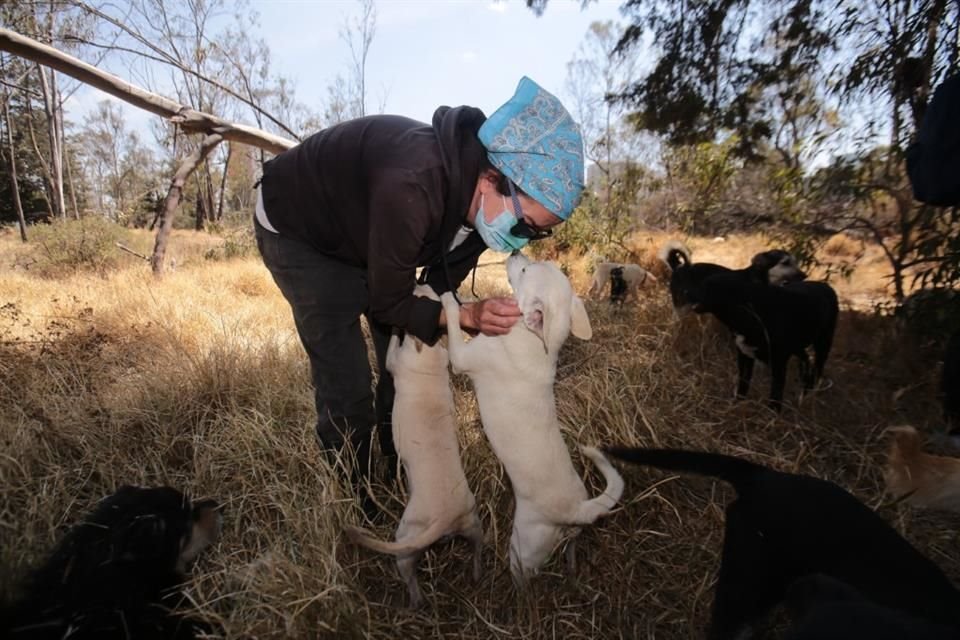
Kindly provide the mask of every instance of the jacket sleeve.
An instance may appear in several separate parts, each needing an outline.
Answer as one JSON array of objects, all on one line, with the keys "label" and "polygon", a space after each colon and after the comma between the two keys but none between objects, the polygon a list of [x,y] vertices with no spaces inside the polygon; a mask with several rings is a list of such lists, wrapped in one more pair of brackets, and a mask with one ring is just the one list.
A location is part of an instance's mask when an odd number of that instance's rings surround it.
[{"label": "jacket sleeve", "polygon": [[413,173],[401,170],[391,170],[371,181],[371,190],[369,204],[370,226],[368,244],[368,280],[370,312],[374,320],[399,328],[430,344],[434,343],[440,337],[439,320],[441,305],[437,302],[413,295],[418,259],[434,223],[439,226],[440,213],[431,211],[431,198]]}]

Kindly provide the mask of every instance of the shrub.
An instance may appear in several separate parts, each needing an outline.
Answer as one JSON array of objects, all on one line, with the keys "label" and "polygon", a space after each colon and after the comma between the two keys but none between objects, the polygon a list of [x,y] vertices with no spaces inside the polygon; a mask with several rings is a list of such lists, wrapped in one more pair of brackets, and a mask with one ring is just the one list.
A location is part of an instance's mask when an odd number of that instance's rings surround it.
[{"label": "shrub", "polygon": [[123,228],[100,217],[87,217],[77,220],[56,221],[52,224],[34,225],[30,232],[30,239],[34,249],[20,258],[17,265],[46,278],[57,278],[81,271],[93,272],[102,275],[118,267],[121,262],[121,255],[115,244],[125,238]]},{"label": "shrub", "polygon": [[917,336],[942,343],[957,329],[957,319],[960,315],[960,292],[950,288],[936,287],[917,291],[906,298],[896,309],[896,315],[902,325]]},{"label": "shrub", "polygon": [[224,242],[222,247],[211,248],[204,255],[205,259],[215,261],[249,257],[257,254],[256,243],[253,228],[248,226],[229,229],[223,232]]}]

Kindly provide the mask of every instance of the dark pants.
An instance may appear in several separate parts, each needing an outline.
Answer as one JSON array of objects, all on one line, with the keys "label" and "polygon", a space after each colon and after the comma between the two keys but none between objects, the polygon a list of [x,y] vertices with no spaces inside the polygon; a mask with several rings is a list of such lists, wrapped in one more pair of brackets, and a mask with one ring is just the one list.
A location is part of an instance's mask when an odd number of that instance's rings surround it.
[{"label": "dark pants", "polygon": [[[282,293],[291,306],[298,334],[310,360],[317,414],[316,431],[322,447],[340,451],[349,440],[358,459],[354,473],[364,478],[369,476],[370,451],[373,427],[377,424],[381,453],[385,456],[396,457],[390,424],[394,393],[393,379],[385,367],[385,358],[392,328],[373,321],[369,315],[368,285],[365,269],[348,265],[321,254],[304,242],[267,231],[255,222],[257,244],[265,264]],[[375,401],[372,382],[371,359],[360,323],[360,315],[366,315],[372,339],[379,376]]]}]

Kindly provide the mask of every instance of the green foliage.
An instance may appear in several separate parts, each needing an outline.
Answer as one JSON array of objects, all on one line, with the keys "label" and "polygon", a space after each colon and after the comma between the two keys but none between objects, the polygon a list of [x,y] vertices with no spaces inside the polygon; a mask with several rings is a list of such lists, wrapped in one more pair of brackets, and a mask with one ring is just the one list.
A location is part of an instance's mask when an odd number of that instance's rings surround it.
[{"label": "green foliage", "polygon": [[630,253],[625,241],[635,227],[634,211],[640,190],[644,183],[645,172],[630,164],[618,168],[618,175],[605,177],[600,183],[596,192],[586,191],[579,205],[568,220],[557,228],[552,238],[531,244],[532,254],[539,259],[556,257],[560,254],[568,252],[584,253],[592,251],[610,258],[625,257]]},{"label": "green foliage", "polygon": [[223,235],[224,241],[222,246],[208,250],[204,255],[205,260],[217,261],[248,257],[257,253],[256,241],[252,226],[245,225],[241,227],[224,229],[219,227],[215,230]]},{"label": "green foliage", "polygon": [[562,253],[571,252],[583,253],[590,249],[597,241],[598,235],[596,227],[591,218],[590,208],[587,206],[588,196],[581,203],[568,220],[554,229],[554,234],[549,238],[530,243],[530,251],[536,259],[541,260],[555,257]]},{"label": "green foliage", "polygon": [[671,144],[684,146],[714,140],[720,131],[736,132],[738,141],[737,154],[752,158],[759,145],[774,134],[778,110],[771,107],[771,93],[779,102],[790,102],[805,96],[791,96],[784,90],[821,68],[823,55],[833,42],[820,3],[802,0],[786,3],[761,0],[685,0],[675,3],[650,3],[639,0],[627,0],[623,12],[633,21],[621,38],[617,52],[625,54],[646,37],[656,42],[660,53],[651,70],[619,97],[637,109],[636,116],[646,129],[663,134]]},{"label": "green foliage", "polygon": [[669,148],[665,153],[664,162],[674,193],[674,219],[686,233],[707,233],[712,227],[711,222],[715,216],[726,209],[725,197],[732,183],[732,179],[742,166],[734,154],[739,141],[734,135],[719,143],[706,142],[690,146]]},{"label": "green foliage", "polygon": [[55,278],[67,276],[77,272],[86,271],[103,275],[121,265],[121,253],[115,244],[124,240],[124,232],[121,227],[100,217],[88,217],[78,220],[57,221],[52,224],[31,226],[30,235],[33,250],[20,259],[18,266],[36,273],[45,278]]}]

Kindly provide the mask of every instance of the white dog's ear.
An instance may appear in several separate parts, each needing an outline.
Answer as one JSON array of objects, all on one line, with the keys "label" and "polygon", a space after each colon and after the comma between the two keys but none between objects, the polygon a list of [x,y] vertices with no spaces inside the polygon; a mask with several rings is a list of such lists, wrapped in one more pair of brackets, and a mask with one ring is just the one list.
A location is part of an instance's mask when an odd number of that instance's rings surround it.
[{"label": "white dog's ear", "polygon": [[544,345],[545,352],[548,352],[547,340],[549,325],[549,319],[545,312],[545,306],[543,301],[540,297],[535,297],[525,304],[522,310],[525,326],[540,338]]},{"label": "white dog's ear", "polygon": [[574,336],[583,340],[590,340],[592,337],[592,328],[584,305],[582,301],[578,296],[574,295],[571,302],[571,331]]}]

